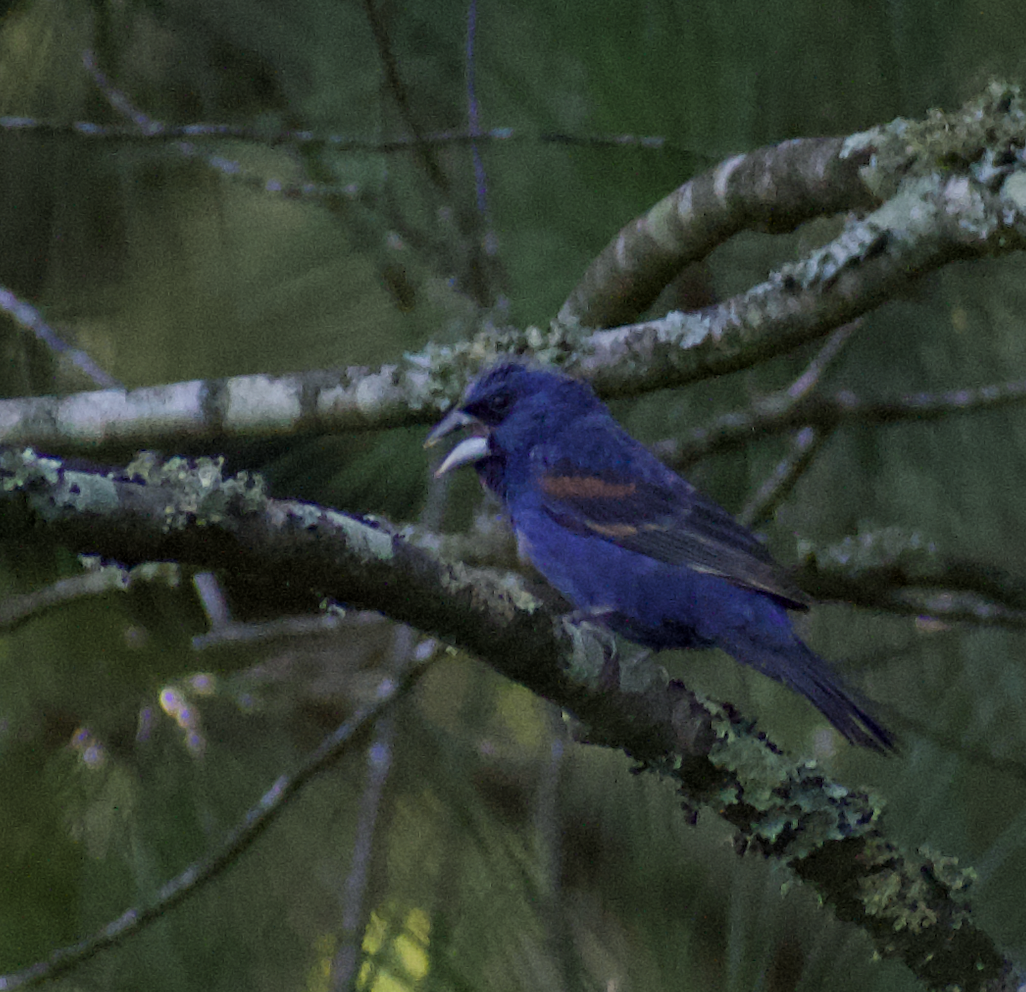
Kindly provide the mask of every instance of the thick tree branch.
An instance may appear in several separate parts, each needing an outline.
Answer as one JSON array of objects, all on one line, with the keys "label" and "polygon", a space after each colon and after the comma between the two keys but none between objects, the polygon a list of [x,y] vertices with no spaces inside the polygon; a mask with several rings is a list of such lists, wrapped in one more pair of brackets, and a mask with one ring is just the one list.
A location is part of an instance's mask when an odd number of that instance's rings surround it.
[{"label": "thick tree branch", "polygon": [[808,342],[890,299],[915,279],[950,262],[1026,247],[1026,211],[964,176],[936,174],[905,182],[891,200],[862,220],[849,221],[839,237],[800,262],[782,267],[763,283],[719,305],[686,314],[674,313],[661,319],[588,335],[568,367],[585,377],[604,395],[625,395],[648,389],[674,386],[747,367]]},{"label": "thick tree branch", "polygon": [[993,187],[1006,176],[1026,141],[1020,93],[1016,87],[993,82],[985,93],[951,115],[933,111],[923,123],[898,120],[848,138],[796,139],[734,157],[686,183],[622,230],[594,261],[559,313],[561,322],[608,328],[637,318],[682,267],[700,259],[741,230],[786,233],[815,217],[882,206],[905,178],[975,168],[974,177]]},{"label": "thick tree branch", "polygon": [[553,615],[516,579],[445,562],[406,541],[384,521],[357,517],[309,504],[268,499],[251,476],[222,478],[217,461],[139,459],[121,475],[69,470],[59,461],[9,449],[0,453],[0,478],[5,518],[23,515],[70,546],[130,563],[145,559],[175,559],[187,566],[224,569],[307,588],[312,594],[360,603],[449,640],[579,717],[589,742],[615,747],[674,780],[689,807],[708,806],[735,828],[738,845],[783,861],[810,883],[841,917],[866,929],[882,955],[899,957],[932,987],[1013,988],[1013,967],[972,922],[964,897],[970,879],[949,860],[925,853],[910,855],[885,838],[879,808],[869,795],[830,781],[813,763],[793,764],[731,709],[700,698],[645,659],[615,664],[590,632]]},{"label": "thick tree branch", "polygon": [[622,229],[594,261],[559,311],[560,321],[598,328],[610,327],[636,319],[683,267],[708,255],[714,248],[743,230],[785,233],[814,217],[877,206],[879,202],[860,177],[860,170],[870,163],[871,151],[866,147],[851,154],[843,138],[795,139],[730,158],[686,183]]},{"label": "thick tree branch", "polygon": [[[480,334],[468,342],[427,350],[376,370],[361,368],[280,376],[260,375],[152,387],[0,401],[0,443],[33,445],[52,450],[71,450],[107,442],[174,449],[188,440],[358,430],[431,422],[457,398],[471,375],[499,353],[529,353],[590,379],[602,395],[629,395],[740,370],[822,336],[903,290],[915,279],[952,261],[1026,248],[1026,118],[1017,91],[997,86],[957,115],[936,115],[916,124],[902,120],[830,145],[844,177],[855,175],[878,208],[865,218],[850,218],[839,236],[800,262],[782,267],[763,283],[714,307],[604,331],[590,331],[575,323]],[[769,156],[757,154],[744,168],[768,167],[799,152],[793,148]],[[795,187],[819,189],[817,177],[834,175],[823,163]],[[785,224],[765,201],[759,208],[762,224]],[[824,180],[818,206],[833,202],[832,182]],[[767,190],[784,182],[770,171],[762,177]],[[720,168],[732,177],[741,167],[734,161]],[[817,145],[807,155],[814,161],[826,146]]]}]

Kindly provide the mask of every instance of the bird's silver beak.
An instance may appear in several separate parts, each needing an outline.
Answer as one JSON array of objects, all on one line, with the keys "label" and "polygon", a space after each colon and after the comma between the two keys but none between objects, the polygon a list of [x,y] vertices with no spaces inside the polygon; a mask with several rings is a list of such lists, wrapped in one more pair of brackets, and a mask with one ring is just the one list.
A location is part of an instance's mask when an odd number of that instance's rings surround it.
[{"label": "bird's silver beak", "polygon": [[448,413],[429,433],[424,443],[425,448],[432,446],[445,437],[457,430],[471,426],[479,422],[461,409],[455,408]]},{"label": "bird's silver beak", "polygon": [[[453,448],[435,471],[435,478],[439,477],[455,468],[474,463],[490,456],[489,440],[487,434],[476,434],[463,440]],[[469,427],[483,429],[480,422],[460,409],[453,409],[431,430],[424,443],[424,447],[430,447],[453,432]]]},{"label": "bird's silver beak", "polygon": [[483,435],[476,435],[467,438],[457,444],[434,472],[436,479],[454,468],[475,463],[491,455],[491,451],[488,437]]}]

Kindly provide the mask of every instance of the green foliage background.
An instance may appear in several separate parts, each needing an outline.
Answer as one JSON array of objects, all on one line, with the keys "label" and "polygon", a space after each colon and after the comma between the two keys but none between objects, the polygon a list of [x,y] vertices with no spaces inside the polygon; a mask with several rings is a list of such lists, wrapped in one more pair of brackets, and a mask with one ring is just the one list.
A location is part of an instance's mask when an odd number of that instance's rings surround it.
[{"label": "green foliage background", "polygon": [[[266,178],[332,184],[345,192],[313,200],[262,194],[164,143],[0,130],[0,279],[127,385],[397,360],[405,352],[472,334],[481,320],[545,323],[614,231],[683,181],[731,153],[796,136],[845,133],[935,106],[954,108],[996,74],[1023,79],[1025,13],[1017,2],[674,0],[553,4],[522,0],[478,5],[474,69],[483,127],[513,127],[516,138],[480,144],[496,255],[487,255],[467,145],[433,146],[445,182],[432,183],[417,154],[222,139],[202,146]],[[688,829],[668,786],[631,772],[625,758],[567,744],[558,714],[467,658],[440,664],[397,712],[392,770],[381,805],[363,918],[366,988],[611,989],[905,989],[915,985],[899,965],[874,963],[864,935],[838,924],[779,869],[732,853],[726,832],[709,813]],[[352,627],[338,641],[192,651],[204,622],[189,587],[102,597],[28,624],[0,642],[0,971],[23,967],[155,895],[161,884],[212,846],[258,796],[369,691],[394,644],[386,626]],[[824,605],[809,620],[808,637],[866,688],[904,740],[902,756],[889,762],[829,746],[807,704],[711,653],[667,660],[691,681],[751,712],[797,755],[819,754],[843,780],[871,783],[888,801],[892,836],[910,846],[925,843],[978,868],[977,919],[1012,954],[1026,954],[1026,747],[1022,632],[929,625]],[[374,142],[408,135],[361,2],[25,0],[8,4],[0,25],[0,114],[113,124],[119,120],[81,65],[85,47],[138,108],[164,123],[223,122],[306,129]],[[112,989],[322,988],[335,949],[367,763],[356,753],[318,781],[228,875],[133,941],[82,966],[65,984]],[[949,553],[1022,573],[1026,552],[1024,413],[1011,408],[947,422],[839,432],[767,531],[781,559],[793,555],[795,534],[826,543],[866,527],[893,524],[918,531]],[[1026,280],[1019,257],[949,267],[868,317],[832,383],[869,397],[978,384],[1026,376]],[[421,515],[429,477],[418,430],[232,447],[233,462],[267,471],[277,491],[412,521]],[[425,132],[467,129],[466,5],[414,0],[376,6],[418,127]],[[671,436],[788,382],[809,357],[798,354],[745,374],[615,406],[644,439]],[[0,316],[0,389],[12,396],[89,388],[83,377]],[[716,292],[727,297],[830,235],[825,221],[785,238],[743,236],[710,261]],[[736,510],[784,451],[777,439],[696,466],[692,479]],[[9,534],[0,559],[0,595],[31,590],[79,569],[65,550]],[[217,673],[216,693],[195,697],[206,745],[198,757],[156,703],[197,671]],[[632,133],[666,137],[662,151],[540,140],[553,133],[581,138]],[[459,480],[448,498],[448,526],[466,523],[479,498],[471,480]],[[103,745],[105,761],[90,767],[70,743],[84,727]]]}]

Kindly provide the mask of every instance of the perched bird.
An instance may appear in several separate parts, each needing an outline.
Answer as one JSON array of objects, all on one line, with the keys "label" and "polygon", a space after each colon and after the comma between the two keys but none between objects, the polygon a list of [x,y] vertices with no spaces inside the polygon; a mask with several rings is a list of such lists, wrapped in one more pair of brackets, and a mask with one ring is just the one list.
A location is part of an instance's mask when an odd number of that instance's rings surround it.
[{"label": "perched bird", "polygon": [[882,752],[894,748],[892,735],[865,711],[837,674],[796,636],[787,610],[807,610],[810,602],[758,540],[731,515],[666,466],[623,430],[588,385],[564,375],[506,361],[490,368],[469,385],[462,400],[429,434],[428,445],[461,428],[473,429],[445,458],[436,474],[474,463],[483,484],[501,500],[510,516],[520,552],[581,614],[630,640],[653,649],[719,647],[741,662],[803,694],[850,742]]}]

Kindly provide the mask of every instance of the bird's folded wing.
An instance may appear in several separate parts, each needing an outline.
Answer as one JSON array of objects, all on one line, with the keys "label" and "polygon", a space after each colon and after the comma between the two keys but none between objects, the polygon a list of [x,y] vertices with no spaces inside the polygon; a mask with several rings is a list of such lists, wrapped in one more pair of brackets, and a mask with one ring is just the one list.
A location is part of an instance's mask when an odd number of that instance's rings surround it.
[{"label": "bird's folded wing", "polygon": [[534,479],[543,510],[562,526],[579,534],[604,539],[628,550],[670,564],[721,577],[737,585],[770,594],[792,609],[806,609],[810,601],[761,543],[730,514],[663,465],[640,464],[622,469],[591,469],[578,457],[551,457],[534,458]]}]

